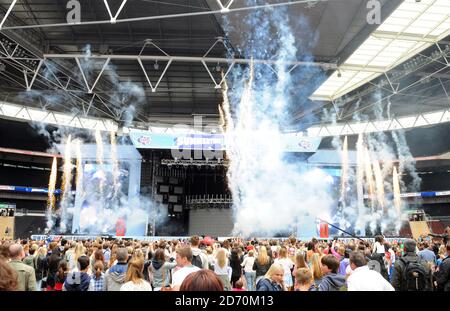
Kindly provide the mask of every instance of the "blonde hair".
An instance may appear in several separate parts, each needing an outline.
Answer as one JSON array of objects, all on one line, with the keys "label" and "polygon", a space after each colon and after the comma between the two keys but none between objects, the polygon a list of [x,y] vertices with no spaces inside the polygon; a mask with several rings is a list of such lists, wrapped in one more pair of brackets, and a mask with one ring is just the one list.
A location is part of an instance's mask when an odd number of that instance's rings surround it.
[{"label": "blonde hair", "polygon": [[78,258],[85,254],[85,248],[82,243],[77,243],[74,254],[74,262],[76,263],[78,262]]},{"label": "blonde hair", "polygon": [[269,269],[265,275],[265,278],[270,279],[272,279],[272,277],[275,273],[277,271],[281,271],[283,274],[284,276],[284,268],[281,264],[277,263],[275,263],[271,265]]},{"label": "blonde hair", "polygon": [[137,259],[144,260],[144,255],[142,250],[140,249],[136,249],[133,254],[133,259]]},{"label": "blonde hair", "polygon": [[40,255],[46,256],[47,252],[47,251],[46,247],[39,247],[39,248],[36,253],[37,253],[37,256],[41,256]]},{"label": "blonde hair", "polygon": [[303,268],[307,268],[307,263],[306,265],[305,259],[304,252],[300,252],[302,251],[298,252],[296,256],[295,257],[295,262],[297,269]]},{"label": "blonde hair", "polygon": [[438,255],[440,255],[445,256],[447,252],[446,247],[445,245],[441,245],[439,248]]},{"label": "blonde hair", "polygon": [[323,276],[320,261],[319,254],[315,253],[311,258],[311,268],[314,279],[317,280],[322,279]]},{"label": "blonde hair", "polygon": [[108,263],[108,267],[111,267],[116,259],[116,255],[118,247],[118,245],[117,244],[113,244],[111,248],[111,252],[110,259]]},{"label": "blonde hair", "polygon": [[132,281],[133,283],[138,284],[142,283],[143,279],[143,275],[144,261],[139,259],[132,259],[129,264],[128,267],[126,275],[126,282]]},{"label": "blonde hair", "polygon": [[260,247],[257,259],[257,262],[262,265],[264,265],[270,262],[270,258],[267,253],[267,250],[265,246],[261,246],[263,247]]},{"label": "blonde hair", "polygon": [[224,268],[227,263],[227,256],[226,249],[224,248],[220,248],[217,252],[216,256],[217,262],[220,268]]}]

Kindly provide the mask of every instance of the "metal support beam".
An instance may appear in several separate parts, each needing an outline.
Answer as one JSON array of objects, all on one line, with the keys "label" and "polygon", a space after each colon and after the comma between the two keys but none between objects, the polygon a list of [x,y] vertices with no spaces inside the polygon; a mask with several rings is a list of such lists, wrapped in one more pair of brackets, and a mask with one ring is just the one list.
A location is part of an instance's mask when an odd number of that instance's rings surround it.
[{"label": "metal support beam", "polygon": [[383,101],[388,99],[397,94],[399,94],[413,87],[418,84],[422,81],[435,75],[446,69],[446,67],[442,67],[436,71],[429,74],[423,78],[417,81],[416,81],[409,85],[404,87],[396,92],[388,95],[382,98],[377,101],[363,107],[356,109],[344,116],[342,117],[345,119],[358,112],[360,112],[369,108]]},{"label": "metal support beam", "polygon": [[[288,6],[320,1],[325,2],[330,0],[297,0],[295,1],[286,1],[279,3],[266,4],[242,7],[230,9],[231,3],[229,3],[225,6],[225,10],[219,9],[221,10],[204,11],[184,13],[153,16],[148,16],[133,18],[117,19],[118,14],[116,13],[115,19],[111,18],[108,20],[95,21],[81,22],[76,24],[70,23],[64,23],[44,24],[20,26],[5,27],[4,29],[12,30],[15,29],[24,29],[37,28],[66,27],[68,26],[72,27],[116,23],[124,23],[139,22],[151,20],[156,20],[191,17],[200,16],[220,14],[243,11],[260,10],[266,10],[271,7],[277,7]],[[109,12],[110,17],[113,15]],[[121,5],[125,5],[123,1]],[[120,13],[119,9],[118,13]]]},{"label": "metal support beam", "polygon": [[409,34],[403,33],[399,35],[397,32],[383,31],[374,31],[372,34],[375,38],[382,39],[409,41],[418,42],[425,42],[434,44],[438,39],[438,37],[437,36],[427,35]]},{"label": "metal support beam", "polygon": [[104,0],[104,3],[107,9],[109,15],[111,19],[110,18],[110,23],[113,24],[115,24],[117,21],[117,19],[123,8],[127,2],[127,0],[123,0],[118,10],[114,16],[112,14],[109,4],[107,0]]},{"label": "metal support beam", "polygon": [[216,0],[217,3],[221,9],[222,14],[223,13],[226,13],[230,11],[230,8],[234,1],[235,0],[229,0],[227,4],[225,5],[222,4],[221,0]]},{"label": "metal support beam", "polygon": [[167,70],[171,64],[173,60],[169,60],[165,67],[156,84],[153,86],[145,68],[143,64],[141,58],[137,59],[137,60],[144,74],[153,93],[155,92],[159,85]]},{"label": "metal support beam", "polygon": [[[393,93],[396,94],[398,91],[400,84],[398,83],[392,83],[388,75],[387,74],[386,72],[385,74],[384,74],[391,88]],[[395,84],[395,88],[394,86]]]},{"label": "metal support beam", "polygon": [[109,57],[104,64],[94,83],[92,87],[89,90],[89,94],[91,94],[101,77],[104,71],[108,65],[110,61]]},{"label": "metal support beam", "polygon": [[74,54],[44,54],[44,58],[49,59],[74,59],[81,58],[100,59],[121,60],[139,60],[143,61],[147,60],[158,61],[189,62],[223,63],[229,63],[234,62],[238,64],[249,64],[253,62],[255,64],[271,64],[269,65],[277,64],[320,67],[326,70],[336,70],[338,65],[331,63],[296,61],[286,61],[280,62],[275,60],[253,59],[233,59],[213,57],[200,57],[156,55],[96,55]]},{"label": "metal support beam", "polygon": [[15,5],[17,1],[18,0],[13,0],[13,1],[9,7],[5,15],[0,23],[0,30],[2,30],[3,26],[11,12]]},{"label": "metal support beam", "polygon": [[32,79],[29,85],[27,83],[27,91],[30,91],[35,81],[41,67],[44,61],[45,60],[40,60],[40,61],[35,71],[34,72],[33,78]]}]

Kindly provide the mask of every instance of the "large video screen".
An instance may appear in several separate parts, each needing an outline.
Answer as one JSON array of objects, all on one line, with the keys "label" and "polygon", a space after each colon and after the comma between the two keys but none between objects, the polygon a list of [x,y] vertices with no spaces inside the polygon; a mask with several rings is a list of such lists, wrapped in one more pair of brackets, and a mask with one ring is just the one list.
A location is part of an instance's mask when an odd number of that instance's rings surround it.
[{"label": "large video screen", "polygon": [[80,190],[77,186],[77,206],[79,206],[79,232],[74,233],[93,234],[106,234],[117,235],[118,228],[126,228],[126,233],[133,229],[130,223],[130,218],[133,217],[133,209],[127,204],[129,200],[129,168],[128,163],[123,163],[117,168],[113,165],[109,163],[102,164],[94,163],[85,163],[82,176],[76,178],[82,178]]},{"label": "large video screen", "polygon": [[[96,163],[87,163],[84,165],[83,176],[83,188],[86,191],[97,189],[102,190],[106,194],[111,194],[123,196],[128,196],[129,178],[129,169],[127,163],[123,163],[119,166],[118,171],[114,172],[114,166],[111,164],[105,164],[101,165]],[[121,193],[116,193],[116,189]],[[102,189],[99,187],[102,186]]]}]

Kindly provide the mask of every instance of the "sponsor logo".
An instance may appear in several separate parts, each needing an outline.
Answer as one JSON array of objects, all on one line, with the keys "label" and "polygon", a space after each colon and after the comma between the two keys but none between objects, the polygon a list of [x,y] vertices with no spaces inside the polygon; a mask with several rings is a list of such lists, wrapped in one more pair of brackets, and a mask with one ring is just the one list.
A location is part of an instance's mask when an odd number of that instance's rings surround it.
[{"label": "sponsor logo", "polygon": [[299,146],[304,149],[309,150],[313,148],[313,145],[311,141],[305,140],[300,140],[298,143]]},{"label": "sponsor logo", "polygon": [[193,148],[214,149],[220,149],[222,145],[223,141],[223,137],[216,135],[190,135],[186,136],[180,136],[175,139],[175,145],[179,148]]},{"label": "sponsor logo", "polygon": [[140,137],[137,140],[140,144],[144,145],[148,145],[150,144],[152,140],[151,137],[144,135]]}]

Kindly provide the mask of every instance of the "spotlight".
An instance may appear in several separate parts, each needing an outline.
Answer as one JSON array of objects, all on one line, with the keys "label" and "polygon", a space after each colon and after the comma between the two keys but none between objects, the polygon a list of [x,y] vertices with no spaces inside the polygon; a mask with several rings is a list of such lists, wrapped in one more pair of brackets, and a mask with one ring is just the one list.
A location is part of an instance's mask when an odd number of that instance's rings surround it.
[{"label": "spotlight", "polygon": [[4,63],[2,62],[0,62],[0,72],[4,72],[6,69],[6,67]]},{"label": "spotlight", "polygon": [[159,69],[159,65],[156,59],[154,66],[154,69],[157,70]]},{"label": "spotlight", "polygon": [[340,70],[338,68],[338,72],[337,77],[340,78],[342,77],[342,74]]},{"label": "spotlight", "polygon": [[221,68],[219,62],[218,62],[215,68],[216,71],[219,72],[220,72]]}]

